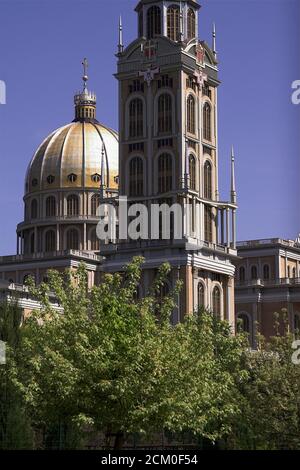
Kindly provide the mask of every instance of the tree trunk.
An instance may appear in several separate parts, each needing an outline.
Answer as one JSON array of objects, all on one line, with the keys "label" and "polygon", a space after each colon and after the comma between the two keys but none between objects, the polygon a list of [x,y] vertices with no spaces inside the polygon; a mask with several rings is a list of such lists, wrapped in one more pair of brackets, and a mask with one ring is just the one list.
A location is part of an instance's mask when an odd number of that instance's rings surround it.
[{"label": "tree trunk", "polygon": [[124,444],[125,438],[124,433],[120,431],[116,434],[114,446],[114,450],[118,450],[122,449]]}]

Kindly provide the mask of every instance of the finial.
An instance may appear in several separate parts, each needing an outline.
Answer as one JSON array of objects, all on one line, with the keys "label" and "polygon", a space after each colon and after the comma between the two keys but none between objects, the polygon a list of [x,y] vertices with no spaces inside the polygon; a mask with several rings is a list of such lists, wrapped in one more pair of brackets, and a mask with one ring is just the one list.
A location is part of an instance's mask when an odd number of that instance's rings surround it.
[{"label": "finial", "polygon": [[215,60],[217,60],[217,56],[216,43],[216,26],[214,22],[213,24],[212,41],[212,49]]},{"label": "finial", "polygon": [[124,48],[123,39],[123,32],[122,19],[120,15],[119,20],[119,35],[118,52],[119,54],[123,52]]},{"label": "finial", "polygon": [[185,189],[188,189],[189,187],[190,172],[189,163],[189,141],[187,135],[185,135],[185,178],[184,176]]},{"label": "finial", "polygon": [[87,58],[84,58],[83,63],[82,61],[83,69],[84,73],[82,78],[83,80],[84,86],[84,90],[86,90],[87,86],[88,77],[87,72],[88,74],[88,62]]},{"label": "finial", "polygon": [[231,154],[231,202],[234,204],[236,204],[237,200],[236,191],[235,172],[235,161],[234,148],[232,145]]}]

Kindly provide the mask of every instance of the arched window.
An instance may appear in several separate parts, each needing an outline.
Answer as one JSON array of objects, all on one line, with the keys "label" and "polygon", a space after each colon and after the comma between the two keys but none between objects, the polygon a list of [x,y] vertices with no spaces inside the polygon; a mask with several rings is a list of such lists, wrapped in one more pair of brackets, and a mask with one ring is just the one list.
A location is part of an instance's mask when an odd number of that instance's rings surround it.
[{"label": "arched window", "polygon": [[171,94],[165,93],[161,95],[160,95],[158,99],[158,133],[172,133],[172,99],[170,95]]},{"label": "arched window", "polygon": [[213,290],[213,312],[216,316],[220,318],[221,316],[221,293],[219,287],[215,286]]},{"label": "arched window", "polygon": [[167,11],[167,35],[171,40],[176,41],[179,39],[180,27],[180,11],[178,6],[170,6]]},{"label": "arched window", "polygon": [[94,251],[99,251],[100,249],[100,241],[98,237],[97,238],[96,228],[91,231],[91,250]]},{"label": "arched window", "polygon": [[31,219],[36,219],[38,215],[38,204],[36,199],[33,199],[31,203]]},{"label": "arched window", "polygon": [[159,7],[157,6],[153,6],[148,9],[147,14],[147,37],[148,39],[152,39],[157,36],[161,34],[161,11]]},{"label": "arched window", "polygon": [[32,255],[35,251],[35,235],[33,232],[30,237],[30,252]]},{"label": "arched window", "polygon": [[269,265],[264,265],[263,268],[263,276],[264,280],[266,280],[270,279],[270,270]]},{"label": "arched window", "polygon": [[212,199],[212,169],[211,165],[209,161],[206,161],[204,165],[204,198],[208,199]]},{"label": "arched window", "polygon": [[196,35],[196,20],[195,13],[191,8],[188,10],[187,19],[187,32],[188,40],[193,39]]},{"label": "arched window", "polygon": [[209,206],[205,206],[204,209],[204,221],[205,237],[205,241],[210,242],[212,242],[212,208]]},{"label": "arched window", "polygon": [[172,180],[172,157],[170,154],[164,153],[159,156],[158,161],[158,192],[161,193],[165,193],[172,190],[173,181]]},{"label": "arched window", "polygon": [[54,252],[56,249],[56,238],[54,230],[48,230],[45,235],[45,252]]},{"label": "arched window", "polygon": [[244,280],[245,282],[245,267],[243,266],[242,265],[239,269],[239,281],[243,282]]},{"label": "arched window", "polygon": [[204,105],[203,110],[203,136],[205,140],[211,141],[211,108],[209,104],[209,103],[206,102]]},{"label": "arched window", "polygon": [[205,291],[204,286],[201,281],[200,283],[199,281],[198,288],[198,309],[206,307],[205,306]]},{"label": "arched window", "polygon": [[54,196],[48,196],[46,200],[46,217],[55,217],[56,215],[56,200]]},{"label": "arched window", "polygon": [[69,229],[67,233],[67,244],[66,249],[69,250],[78,250],[79,248],[79,235],[77,230],[75,229]]},{"label": "arched window", "polygon": [[241,333],[246,333],[250,335],[250,323],[248,315],[241,313],[242,314],[238,314],[237,321],[237,331]]},{"label": "arched window", "polygon": [[93,216],[97,216],[99,207],[100,205],[101,197],[100,199],[100,194],[93,194],[93,195],[91,199],[91,215]]},{"label": "arched window", "polygon": [[252,280],[256,280],[258,277],[258,273],[257,266],[253,265],[251,268],[251,278]]},{"label": "arched window", "polygon": [[143,162],[142,158],[138,157],[135,157],[131,159],[129,167],[129,194],[131,197],[134,196],[142,196],[143,194]]},{"label": "arched window", "polygon": [[75,216],[79,215],[79,201],[77,196],[75,195],[69,195],[67,199],[67,215],[70,216]]},{"label": "arched window", "polygon": [[136,99],[131,100],[129,106],[129,137],[132,138],[142,137],[143,135],[143,103],[142,99],[138,98],[134,98]]},{"label": "arched window", "polygon": [[187,101],[187,131],[192,134],[195,134],[195,100],[193,96],[191,95],[189,95]]},{"label": "arched window", "polygon": [[190,185],[190,189],[192,190],[196,190],[196,160],[194,156],[190,154],[189,159],[189,167]]}]

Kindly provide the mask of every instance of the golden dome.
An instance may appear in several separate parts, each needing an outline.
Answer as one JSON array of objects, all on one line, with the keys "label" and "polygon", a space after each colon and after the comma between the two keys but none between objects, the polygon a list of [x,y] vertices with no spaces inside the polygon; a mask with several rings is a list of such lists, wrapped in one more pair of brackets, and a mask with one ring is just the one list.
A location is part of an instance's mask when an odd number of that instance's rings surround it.
[{"label": "golden dome", "polygon": [[[26,180],[26,193],[44,190],[76,188],[77,189],[96,189],[100,187],[101,170],[104,166],[104,185],[109,189],[117,189],[118,161],[118,134],[111,129],[104,126],[93,119],[89,120],[85,119],[73,122],[56,130],[44,140],[35,153],[27,171]],[[104,157],[104,165],[102,165],[102,153]]]}]

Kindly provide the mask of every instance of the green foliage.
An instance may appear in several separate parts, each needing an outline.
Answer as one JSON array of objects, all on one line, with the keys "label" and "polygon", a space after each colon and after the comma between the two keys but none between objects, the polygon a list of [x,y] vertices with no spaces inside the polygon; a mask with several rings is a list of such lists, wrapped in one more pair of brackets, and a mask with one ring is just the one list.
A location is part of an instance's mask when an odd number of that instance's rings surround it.
[{"label": "green foliage", "polygon": [[0,340],[6,342],[6,364],[0,365],[0,450],[30,448],[33,446],[33,434],[29,424],[28,418],[25,413],[24,405],[20,396],[14,384],[15,367],[14,358],[17,351],[20,345],[20,335],[21,311],[15,303],[2,302],[0,305]]},{"label": "green foliage", "polygon": [[[204,311],[187,317],[183,323],[173,326],[169,320],[181,285],[177,284],[173,292],[162,298],[159,293],[170,270],[169,265],[162,265],[156,278],[147,295],[141,299],[137,299],[137,289],[141,275],[142,258],[135,258],[123,274],[105,275],[101,284],[88,291],[86,270],[83,264],[77,271],[69,272],[64,276],[54,271],[49,274],[49,282],[37,288],[31,286],[32,293],[41,301],[43,308],[32,315],[23,326],[23,345],[19,358],[20,372],[16,380],[36,425],[42,427],[54,426],[58,423],[81,430],[92,428],[117,436],[116,447],[128,432],[146,436],[163,428],[176,433],[186,430],[214,441],[225,436],[230,432],[232,419],[239,413],[238,399],[235,386],[235,376],[238,372],[242,348],[241,339],[230,334],[230,327]],[[54,293],[63,309],[63,314],[53,308],[49,302],[49,291]]]},{"label": "green foliage", "polygon": [[245,351],[244,358],[244,367],[248,372],[248,380],[239,385],[242,400],[241,405],[243,419],[237,422],[230,440],[229,446],[234,448],[274,450],[281,449],[300,449],[300,366],[292,363],[292,344],[295,338],[289,331],[288,322],[285,311],[282,313],[283,321],[285,328],[284,334],[279,334],[279,314],[274,315],[275,320],[274,324],[276,335],[267,342],[262,335],[258,336],[258,351]]},{"label": "green foliage", "polygon": [[[240,334],[233,336],[229,325],[210,313],[202,310],[186,317],[182,323],[173,326],[170,320],[181,285],[177,285],[169,295],[161,297],[162,288],[170,270],[168,265],[163,265],[145,297],[138,300],[137,292],[141,277],[143,258],[135,258],[123,273],[104,275],[101,284],[88,290],[86,267],[82,264],[78,270],[61,274],[55,271],[49,273],[49,282],[36,288],[32,282],[30,290],[41,302],[42,308],[34,313],[25,321],[20,330],[21,346],[15,349],[14,360],[16,364],[9,380],[25,400],[27,412],[36,427],[45,431],[46,446],[64,448],[80,447],[88,432],[106,432],[107,446],[112,445],[112,436],[116,448],[121,447],[126,436],[133,434],[145,439],[152,434],[164,429],[168,435],[191,436],[202,445],[212,443],[230,449],[299,449],[300,369],[291,362],[293,338],[286,327],[286,334],[280,337],[278,319],[275,323],[276,336],[268,343],[259,335],[257,352],[250,350],[246,337]],[[56,297],[61,309],[55,309],[49,300],[49,294]]]}]

